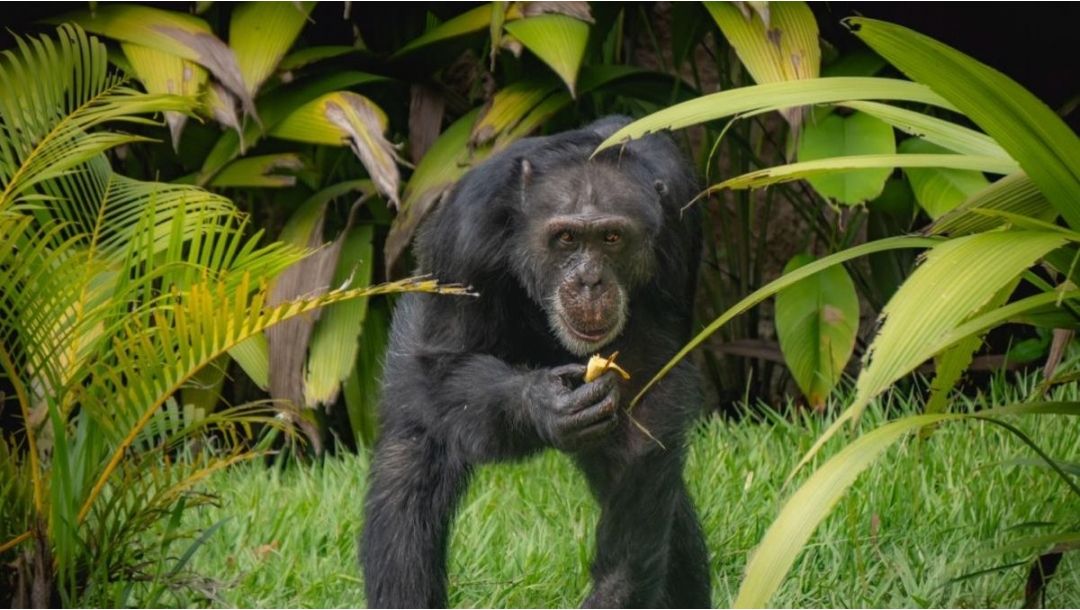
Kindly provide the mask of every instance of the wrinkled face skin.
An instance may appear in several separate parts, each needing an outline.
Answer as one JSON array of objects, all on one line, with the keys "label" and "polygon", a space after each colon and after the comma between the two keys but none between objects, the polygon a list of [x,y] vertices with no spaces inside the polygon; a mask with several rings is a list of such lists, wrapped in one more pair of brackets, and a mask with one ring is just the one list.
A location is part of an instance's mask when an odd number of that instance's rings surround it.
[{"label": "wrinkled face skin", "polygon": [[583,356],[595,353],[620,335],[628,321],[630,293],[648,281],[655,266],[652,241],[659,229],[661,214],[658,191],[662,186],[639,180],[606,164],[589,163],[557,169],[542,175],[532,175],[532,169],[526,161],[523,165],[522,207],[526,220],[525,238],[515,259],[519,262],[518,274],[533,298],[546,312],[550,328],[565,348],[575,355]]}]

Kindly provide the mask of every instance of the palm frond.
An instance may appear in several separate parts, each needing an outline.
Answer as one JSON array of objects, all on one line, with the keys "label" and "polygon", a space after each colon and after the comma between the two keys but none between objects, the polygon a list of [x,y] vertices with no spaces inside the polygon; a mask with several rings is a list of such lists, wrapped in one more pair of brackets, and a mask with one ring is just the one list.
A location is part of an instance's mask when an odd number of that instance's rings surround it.
[{"label": "palm frond", "polygon": [[0,54],[0,211],[19,203],[31,203],[40,192],[34,186],[64,176],[108,149],[145,138],[121,133],[92,131],[95,127],[112,122],[147,122],[141,115],[165,111],[191,113],[196,101],[179,96],[146,94],[126,86],[123,75],[109,70],[105,45],[76,26],[64,25],[59,28],[56,42],[48,36],[17,38],[18,52],[8,50]]}]

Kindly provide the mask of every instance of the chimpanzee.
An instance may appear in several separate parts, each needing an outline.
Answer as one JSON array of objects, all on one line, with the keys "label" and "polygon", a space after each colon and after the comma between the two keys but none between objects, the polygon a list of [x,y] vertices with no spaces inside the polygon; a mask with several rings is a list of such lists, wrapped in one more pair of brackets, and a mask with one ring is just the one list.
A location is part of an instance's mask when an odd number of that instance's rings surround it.
[{"label": "chimpanzee", "polygon": [[[601,510],[588,607],[657,606],[696,608],[710,604],[710,583],[703,534],[682,476],[687,431],[703,403],[698,375],[689,363],[679,364],[628,413],[629,400],[688,340],[700,241],[700,213],[683,207],[697,194],[697,182],[686,160],[668,137],[655,134],[591,156],[599,143],[628,121],[613,116],[576,131],[521,140],[471,170],[421,228],[415,247],[420,271],[444,281],[471,285],[479,297],[410,294],[401,298],[394,313],[380,409],[381,428],[372,464],[360,553],[370,607],[446,607],[446,550],[455,508],[476,465],[526,457],[551,447],[569,454],[585,476]],[[584,364],[592,354],[617,352],[629,382],[610,371],[590,383],[583,382]]]}]

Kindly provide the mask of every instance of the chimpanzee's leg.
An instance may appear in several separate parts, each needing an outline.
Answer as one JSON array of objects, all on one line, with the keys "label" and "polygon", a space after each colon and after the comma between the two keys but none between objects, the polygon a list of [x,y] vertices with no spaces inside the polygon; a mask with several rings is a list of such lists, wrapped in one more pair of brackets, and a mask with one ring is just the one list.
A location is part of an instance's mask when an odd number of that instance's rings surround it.
[{"label": "chimpanzee's leg", "polygon": [[585,473],[601,506],[601,515],[597,530],[597,548],[592,567],[593,588],[583,604],[587,607],[655,607],[668,602],[665,598],[674,517],[681,489],[681,458],[673,453],[658,451],[636,459],[602,453],[579,457],[578,462]]},{"label": "chimpanzee's leg", "polygon": [[363,566],[368,607],[375,607],[446,608],[446,559],[449,531],[457,503],[467,484],[471,469],[451,448],[423,434],[409,434],[384,430],[384,435],[376,445],[365,508],[366,514],[361,545],[361,562]]},{"label": "chimpanzee's leg", "polygon": [[708,554],[701,526],[690,496],[685,488],[685,484],[680,481],[681,488],[677,497],[670,541],[670,555],[668,561],[668,572],[665,586],[666,592],[665,606],[675,608],[711,608],[711,587]]}]

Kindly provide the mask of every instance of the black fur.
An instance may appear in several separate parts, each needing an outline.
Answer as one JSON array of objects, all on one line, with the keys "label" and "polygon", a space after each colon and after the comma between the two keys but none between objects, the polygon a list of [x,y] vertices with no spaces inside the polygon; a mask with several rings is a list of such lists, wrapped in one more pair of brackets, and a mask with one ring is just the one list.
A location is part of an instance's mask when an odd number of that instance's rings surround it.
[{"label": "black fur", "polygon": [[[646,381],[689,339],[694,285],[700,244],[700,219],[696,210],[681,211],[699,187],[683,156],[666,136],[653,135],[588,159],[598,144],[627,121],[611,117],[577,131],[520,141],[468,173],[420,231],[416,246],[420,270],[443,281],[470,284],[481,295],[477,298],[411,294],[402,298],[394,315],[381,404],[381,430],[372,466],[360,553],[371,607],[444,607],[446,603],[446,546],[456,505],[476,464],[519,459],[553,446],[570,453],[587,478],[602,511],[587,607],[651,606],[704,607],[711,603],[707,554],[700,526],[682,477],[686,431],[699,412],[702,399],[697,374],[689,364],[678,365],[633,411],[633,417],[663,443],[665,449],[632,425],[623,409]],[[550,328],[547,307],[535,294],[548,276],[557,276],[565,270],[543,268],[545,258],[522,240],[524,223],[543,212],[548,191],[589,163],[617,168],[626,193],[651,193],[612,211],[627,216],[647,237],[643,247],[617,256],[629,260],[628,320],[622,333],[602,349],[604,355],[620,350],[619,363],[633,375],[629,382],[615,381],[613,373],[576,389],[565,382],[579,375],[585,359],[567,350]],[[579,428],[567,432],[567,416],[556,411],[579,404],[609,416],[586,435]],[[598,206],[609,205],[608,193],[598,193]]]}]

